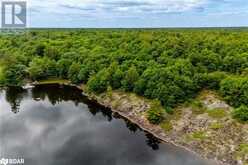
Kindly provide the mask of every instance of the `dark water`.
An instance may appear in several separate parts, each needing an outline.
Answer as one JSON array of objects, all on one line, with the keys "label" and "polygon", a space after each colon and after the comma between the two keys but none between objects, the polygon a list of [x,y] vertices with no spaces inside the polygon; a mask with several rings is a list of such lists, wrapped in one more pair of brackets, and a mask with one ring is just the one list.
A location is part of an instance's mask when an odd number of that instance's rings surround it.
[{"label": "dark water", "polygon": [[169,144],[162,144],[155,138],[139,129],[137,126],[125,120],[116,114],[90,101],[83,97],[80,91],[71,87],[54,85],[34,87],[34,89],[24,90],[16,88],[10,88],[0,91],[0,158],[25,158],[25,165],[207,165],[207,163],[190,153]]}]

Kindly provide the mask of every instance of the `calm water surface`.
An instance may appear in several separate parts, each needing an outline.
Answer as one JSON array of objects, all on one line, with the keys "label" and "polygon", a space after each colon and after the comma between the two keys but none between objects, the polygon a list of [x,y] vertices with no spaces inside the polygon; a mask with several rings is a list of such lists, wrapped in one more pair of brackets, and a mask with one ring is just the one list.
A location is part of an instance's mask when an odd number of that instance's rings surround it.
[{"label": "calm water surface", "polygon": [[155,138],[149,134],[142,131],[135,125],[122,118],[116,114],[88,100],[82,95],[80,91],[72,87],[55,85],[38,86],[33,89],[25,90],[14,88],[9,88],[4,90],[0,90],[0,158],[25,158],[25,165],[210,165],[206,162],[186,151],[168,144],[162,144]]}]

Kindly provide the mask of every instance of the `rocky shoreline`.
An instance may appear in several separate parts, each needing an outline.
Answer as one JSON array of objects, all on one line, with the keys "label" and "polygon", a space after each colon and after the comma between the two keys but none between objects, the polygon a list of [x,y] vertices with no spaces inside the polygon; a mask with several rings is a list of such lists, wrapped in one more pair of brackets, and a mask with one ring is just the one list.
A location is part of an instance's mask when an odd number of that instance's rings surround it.
[{"label": "rocky shoreline", "polygon": [[154,136],[162,141],[184,149],[194,154],[203,158],[208,159],[212,162],[213,162],[213,165],[229,165],[225,163],[217,160],[213,160],[212,158],[205,157],[205,155],[202,155],[194,151],[195,150],[188,145],[178,143],[178,141],[172,137],[168,136],[164,131],[159,125],[154,125],[149,123],[145,116],[145,115],[141,113],[144,112],[151,106],[148,104],[144,103],[140,108],[140,110],[138,110],[134,107],[125,106],[121,105],[117,106],[113,105],[111,101],[105,97],[98,96],[93,94],[88,94],[84,93],[89,98],[94,100],[103,106],[111,109],[112,111],[117,113],[125,118],[126,118],[133,123],[137,125],[143,130],[148,132]]},{"label": "rocky shoreline", "polygon": [[[197,131],[202,130],[206,131],[206,137],[211,140],[212,136],[211,138],[208,134],[216,133],[216,130],[210,131],[208,130],[211,124],[218,120],[209,118],[206,114],[195,115],[191,109],[187,108],[181,111],[180,116],[181,119],[171,120],[173,126],[172,130],[167,132],[163,129],[161,125],[154,125],[149,122],[146,118],[145,112],[150,108],[150,101],[146,99],[130,93],[126,93],[119,91],[111,91],[111,93],[104,93],[99,95],[92,93],[88,93],[85,85],[74,85],[67,82],[57,83],[59,84],[68,85],[76,87],[82,91],[84,95],[100,104],[105,107],[110,108],[112,111],[117,113],[126,118],[135,124],[136,124],[142,129],[150,133],[159,139],[167,143],[170,143],[193,153],[196,155],[209,160],[211,164],[215,165],[246,165],[246,156],[240,161],[234,159],[234,151],[236,146],[231,146],[232,149],[229,148],[229,144],[224,144],[226,139],[221,140],[217,142],[213,141],[213,142],[201,140],[197,139],[196,141],[188,141],[188,135]],[[221,118],[221,122],[232,122],[232,119],[227,117],[222,119]],[[230,108],[228,105],[218,100],[219,104],[224,106],[228,111]],[[240,131],[243,129],[248,129],[247,125],[244,125],[244,128],[240,126],[241,129],[236,130]],[[230,131],[228,127],[232,128],[232,125],[228,125],[224,126],[227,127],[225,131]],[[226,135],[219,135],[220,137],[217,136],[213,138],[220,138]],[[243,133],[239,133],[246,136],[246,133],[248,138],[248,132]],[[41,83],[33,83],[34,86]],[[216,107],[216,102],[212,104]],[[206,103],[207,99],[206,98],[204,103],[209,104]],[[208,148],[209,145],[213,148]],[[226,147],[221,148],[222,145]]]}]

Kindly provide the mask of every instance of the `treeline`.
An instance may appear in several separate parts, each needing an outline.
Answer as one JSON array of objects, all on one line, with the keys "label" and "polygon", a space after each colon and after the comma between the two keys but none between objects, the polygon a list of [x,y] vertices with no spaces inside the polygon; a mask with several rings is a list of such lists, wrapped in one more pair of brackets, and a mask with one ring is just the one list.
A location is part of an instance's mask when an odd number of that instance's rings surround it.
[{"label": "treeline", "polygon": [[90,91],[98,93],[106,91],[109,87],[133,92],[151,99],[158,99],[167,110],[195,96],[198,92],[204,88],[208,88],[218,90],[230,104],[236,107],[244,107],[242,111],[247,112],[248,98],[248,31],[244,30],[175,30],[132,30],[127,30],[32,30],[21,35],[16,36],[12,35],[0,35],[0,56],[1,60],[0,77],[0,83],[10,85],[21,85],[25,79],[39,80],[54,77],[68,79],[77,84],[82,83],[87,84]]}]

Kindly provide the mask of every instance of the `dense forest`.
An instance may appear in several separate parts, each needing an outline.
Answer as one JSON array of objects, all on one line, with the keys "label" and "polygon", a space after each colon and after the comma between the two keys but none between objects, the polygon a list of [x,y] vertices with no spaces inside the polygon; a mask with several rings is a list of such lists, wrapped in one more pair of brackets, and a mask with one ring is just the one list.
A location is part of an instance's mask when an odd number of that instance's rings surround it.
[{"label": "dense forest", "polygon": [[[170,29],[102,29],[96,30],[92,29],[54,30],[29,30],[23,33],[13,35],[1,33],[0,38],[0,84],[5,85],[22,85],[28,80],[34,81],[51,78],[56,78],[67,79],[76,84],[86,84],[90,92],[101,93],[111,88],[136,93],[147,98],[160,101],[164,108],[169,113],[173,113],[173,108],[178,105],[194,97],[203,89],[210,89],[218,91],[229,104],[236,108],[233,113],[234,117],[242,121],[248,121],[248,31],[236,29]],[[155,120],[160,121],[156,117],[163,113],[157,113],[154,107],[151,116],[155,115]]]}]

